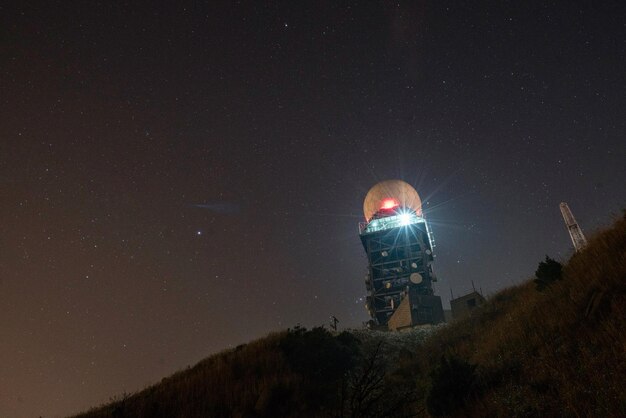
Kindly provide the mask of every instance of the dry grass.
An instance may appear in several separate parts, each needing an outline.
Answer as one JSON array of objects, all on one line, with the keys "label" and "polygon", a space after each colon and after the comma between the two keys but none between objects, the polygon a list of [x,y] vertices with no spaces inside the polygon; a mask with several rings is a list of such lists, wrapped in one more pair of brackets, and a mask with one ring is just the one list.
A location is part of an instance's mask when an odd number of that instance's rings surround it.
[{"label": "dry grass", "polygon": [[593,236],[585,250],[574,255],[564,267],[563,279],[542,292],[537,291],[532,281],[500,292],[472,317],[448,326],[428,341],[425,352],[429,354],[420,359],[426,367],[436,363],[442,351],[461,358],[477,366],[477,392],[458,415],[471,416],[626,416],[626,216],[616,222],[613,228]]},{"label": "dry grass", "polygon": [[[373,392],[376,396],[398,392],[398,388],[404,388],[403,399],[413,398],[413,416],[427,416],[428,393],[433,396],[443,357],[457,359],[444,364],[455,364],[474,374],[475,381],[465,393],[461,408],[446,412],[452,416],[486,417],[587,416],[626,417],[626,215],[610,229],[591,238],[587,249],[573,256],[564,267],[562,279],[539,293],[532,281],[504,290],[493,297],[469,318],[435,329],[424,343],[425,334],[368,334],[361,331],[353,333],[360,342],[368,338],[385,343],[382,357],[390,359],[378,388]],[[143,391],[82,414],[81,418],[122,417],[232,417],[295,416],[302,417],[355,416],[340,403],[351,380],[358,381],[362,376],[355,375],[371,358],[361,350],[366,344],[360,344],[357,350],[348,339],[340,340],[322,331],[315,333],[280,333],[210,357],[192,368],[182,371]],[[333,369],[323,370],[336,356],[345,356]],[[399,405],[396,410],[408,417],[407,408]],[[451,385],[455,383],[453,371],[447,375]]]},{"label": "dry grass", "polygon": [[84,418],[107,417],[230,417],[255,415],[255,410],[262,410],[268,401],[268,392],[281,387],[297,389],[299,382],[298,376],[291,372],[278,346],[286,333],[269,335],[265,338],[237,348],[217,354],[199,363],[192,368],[178,372],[170,377],[163,379],[160,383],[131,396],[125,396],[106,406],[96,408],[79,416]]}]

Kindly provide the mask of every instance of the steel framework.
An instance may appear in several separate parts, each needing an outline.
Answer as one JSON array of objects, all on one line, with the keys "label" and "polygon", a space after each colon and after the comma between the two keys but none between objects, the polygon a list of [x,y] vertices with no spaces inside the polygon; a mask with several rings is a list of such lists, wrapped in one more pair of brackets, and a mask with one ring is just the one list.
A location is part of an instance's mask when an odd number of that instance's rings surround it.
[{"label": "steel framework", "polygon": [[577,252],[583,249],[587,245],[587,241],[580,227],[576,221],[567,203],[563,202],[560,205],[560,209],[573,244],[575,251]]},{"label": "steel framework", "polygon": [[[366,305],[374,322],[378,325],[386,325],[388,321],[399,305],[403,297],[408,294],[410,289],[412,294],[419,295],[433,295],[432,282],[437,280],[432,270],[433,252],[432,234],[424,218],[417,216],[412,211],[413,221],[406,224],[399,224],[389,220],[387,229],[379,229],[378,225],[370,229],[367,225],[384,218],[373,219],[368,223],[359,225],[360,235],[369,263],[368,273],[366,277],[366,286],[368,293]],[[420,307],[425,318],[424,322],[428,322],[428,307]],[[411,213],[410,209],[399,207],[396,212],[403,214]]]}]

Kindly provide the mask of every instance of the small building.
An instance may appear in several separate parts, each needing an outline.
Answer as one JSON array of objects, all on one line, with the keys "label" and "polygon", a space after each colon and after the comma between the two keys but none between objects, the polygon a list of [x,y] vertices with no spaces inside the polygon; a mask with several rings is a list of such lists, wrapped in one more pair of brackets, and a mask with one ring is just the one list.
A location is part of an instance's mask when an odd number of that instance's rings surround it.
[{"label": "small building", "polygon": [[441,303],[441,299],[437,296],[420,294],[417,289],[409,288],[408,292],[403,298],[398,307],[388,321],[387,325],[390,330],[396,331],[421,325],[434,324],[440,323],[445,321],[444,314]]},{"label": "small building", "polygon": [[473,310],[485,303],[485,298],[481,294],[476,291],[474,291],[466,295],[451,300],[450,302],[452,314],[453,319],[458,319],[470,315]]}]

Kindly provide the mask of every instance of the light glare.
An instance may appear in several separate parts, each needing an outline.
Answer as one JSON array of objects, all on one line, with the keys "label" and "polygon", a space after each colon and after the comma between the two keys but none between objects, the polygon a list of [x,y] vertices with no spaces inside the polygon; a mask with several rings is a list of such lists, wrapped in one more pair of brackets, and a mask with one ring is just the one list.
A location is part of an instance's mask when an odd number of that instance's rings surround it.
[{"label": "light glare", "polygon": [[403,213],[399,215],[400,223],[403,226],[409,225],[411,222],[411,215],[408,213]]},{"label": "light glare", "polygon": [[382,203],[381,209],[390,209],[399,205],[398,204],[394,199],[385,199]]}]

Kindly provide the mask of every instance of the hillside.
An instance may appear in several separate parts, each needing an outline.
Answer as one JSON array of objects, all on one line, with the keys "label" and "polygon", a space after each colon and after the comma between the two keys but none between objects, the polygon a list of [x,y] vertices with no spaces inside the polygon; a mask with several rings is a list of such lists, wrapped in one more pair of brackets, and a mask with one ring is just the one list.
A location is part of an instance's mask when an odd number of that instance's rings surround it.
[{"label": "hillside", "polygon": [[84,418],[109,417],[267,417],[287,416],[308,417],[496,416],[517,417],[552,416],[626,416],[626,215],[608,229],[590,238],[588,248],[572,257],[563,267],[563,277],[540,292],[532,280],[496,294],[471,317],[448,325],[402,334],[355,331],[333,335],[321,328],[287,330],[215,355],[148,388],[77,416]]}]

